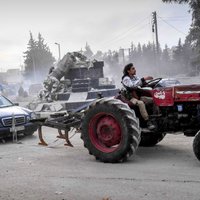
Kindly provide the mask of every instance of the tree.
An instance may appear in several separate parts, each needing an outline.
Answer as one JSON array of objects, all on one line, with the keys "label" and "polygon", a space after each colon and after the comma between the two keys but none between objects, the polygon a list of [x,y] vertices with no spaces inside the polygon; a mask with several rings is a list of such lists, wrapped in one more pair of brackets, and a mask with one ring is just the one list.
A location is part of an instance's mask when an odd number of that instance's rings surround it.
[{"label": "tree", "polygon": [[27,49],[29,49],[25,52],[24,53],[24,59],[25,57],[24,63],[25,65],[24,76],[27,78],[31,77],[35,72],[35,55],[34,57],[35,53],[37,44],[36,42],[33,38],[31,31],[30,33],[30,38],[29,40]]},{"label": "tree", "polygon": [[193,50],[193,54],[194,54],[191,62],[193,66],[194,67],[200,70],[200,8],[200,1],[198,0],[162,0],[163,2],[167,2],[171,3],[173,2],[181,4],[182,3],[188,3],[190,7],[192,14],[192,22],[189,34],[188,35],[186,38],[186,42],[191,44],[190,45],[192,46]]},{"label": "tree", "polygon": [[192,17],[193,21],[191,26],[189,34],[186,39],[191,44],[193,51],[193,56],[191,60],[191,63],[194,71],[200,71],[200,8],[200,2],[199,0],[197,1],[194,0],[190,2],[190,6],[191,6],[193,12],[192,13]]},{"label": "tree", "polygon": [[98,50],[94,56],[94,59],[101,60],[103,60],[103,52],[99,50]]},{"label": "tree", "polygon": [[35,81],[40,82],[45,78],[49,69],[53,64],[55,60],[47,45],[45,43],[44,45],[44,40],[40,33],[38,35],[38,41],[34,40],[33,37],[32,33],[30,31],[30,38],[28,44],[27,50],[28,51],[24,52],[24,66],[25,64],[24,76],[25,78],[35,82]]},{"label": "tree", "polygon": [[37,51],[36,53],[38,58],[41,58],[36,61],[38,61],[37,66],[36,64],[38,71],[37,69],[37,73],[39,70],[39,74],[44,74],[46,77],[46,75],[49,70],[49,69],[53,64],[55,60],[55,58],[53,57],[51,52],[50,51],[48,46],[44,42],[44,40],[40,33],[38,35],[37,47]]},{"label": "tree", "polygon": [[177,74],[181,71],[183,74],[184,70],[184,66],[183,51],[183,46],[181,40],[182,39],[179,39],[178,44],[178,45],[173,48],[172,56],[173,68],[174,73]]},{"label": "tree", "polygon": [[[155,64],[155,59],[154,44],[153,44],[149,42],[148,43],[147,45],[143,45],[143,59],[147,60],[144,62],[149,64],[148,65],[150,68],[150,66],[154,66]],[[163,50],[159,49],[160,52]]]},{"label": "tree", "polygon": [[187,71],[187,73],[191,73],[192,64],[191,60],[193,52],[193,50],[190,44],[186,38],[185,44],[184,42],[183,46],[183,50],[182,54],[184,55],[182,55],[185,67],[185,68]]},{"label": "tree", "polygon": [[165,45],[165,49],[164,47],[161,57],[161,62],[166,63],[164,64],[169,64],[170,62],[170,60],[169,49],[167,45]]},{"label": "tree", "polygon": [[181,64],[182,61],[183,49],[182,43],[180,38],[179,37],[178,45],[176,46],[174,51],[173,52],[173,60],[176,62]]},{"label": "tree", "polygon": [[86,57],[90,59],[93,55],[93,53],[89,45],[86,43],[84,54]]},{"label": "tree", "polygon": [[118,65],[119,61],[119,55],[117,51],[114,51],[113,54],[113,63],[116,67]]}]

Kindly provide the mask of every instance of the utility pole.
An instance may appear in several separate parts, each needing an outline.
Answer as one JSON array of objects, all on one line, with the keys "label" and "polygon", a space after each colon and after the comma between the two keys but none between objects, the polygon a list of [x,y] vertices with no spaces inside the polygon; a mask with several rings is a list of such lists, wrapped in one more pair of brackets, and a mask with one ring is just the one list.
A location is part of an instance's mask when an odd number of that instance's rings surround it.
[{"label": "utility pole", "polygon": [[153,13],[152,11],[152,32],[155,33],[156,42],[156,46],[155,59],[156,66],[158,74],[160,74],[160,70],[158,69],[160,69],[159,62],[160,54],[159,49],[158,34],[157,19],[157,15],[155,10]]},{"label": "utility pole", "polygon": [[155,31],[156,42],[156,46],[157,54],[159,54],[159,49],[158,34],[157,19],[157,15],[155,10],[154,12],[152,12],[153,19],[152,20],[152,32],[154,33]]}]

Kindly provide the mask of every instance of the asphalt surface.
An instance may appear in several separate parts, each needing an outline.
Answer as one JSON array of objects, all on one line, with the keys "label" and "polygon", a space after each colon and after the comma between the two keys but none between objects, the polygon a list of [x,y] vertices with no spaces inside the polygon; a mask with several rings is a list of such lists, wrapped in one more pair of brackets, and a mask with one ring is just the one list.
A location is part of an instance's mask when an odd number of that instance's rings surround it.
[{"label": "asphalt surface", "polygon": [[200,184],[200,163],[194,155],[192,147],[193,137],[186,137],[183,135],[167,135],[164,140],[154,147],[146,148],[140,147],[135,156],[131,157],[128,162],[117,164],[106,164],[95,160],[93,156],[89,155],[87,149],[85,149],[78,133],[71,139],[74,147],[68,147],[64,146],[64,141],[60,139],[56,139],[56,130],[51,128],[45,127],[43,131],[46,141],[50,143],[48,147],[39,146],[37,133],[30,137],[20,138],[19,143],[14,143],[10,140],[0,144],[0,200],[97,200],[161,200],[189,200],[200,200],[199,190]]}]

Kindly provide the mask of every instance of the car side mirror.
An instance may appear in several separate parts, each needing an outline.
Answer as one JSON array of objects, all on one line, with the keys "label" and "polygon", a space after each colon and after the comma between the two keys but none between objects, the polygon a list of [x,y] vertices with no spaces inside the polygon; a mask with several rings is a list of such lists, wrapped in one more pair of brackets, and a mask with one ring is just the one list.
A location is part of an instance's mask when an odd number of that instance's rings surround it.
[{"label": "car side mirror", "polygon": [[19,103],[14,103],[15,106],[19,106]]}]

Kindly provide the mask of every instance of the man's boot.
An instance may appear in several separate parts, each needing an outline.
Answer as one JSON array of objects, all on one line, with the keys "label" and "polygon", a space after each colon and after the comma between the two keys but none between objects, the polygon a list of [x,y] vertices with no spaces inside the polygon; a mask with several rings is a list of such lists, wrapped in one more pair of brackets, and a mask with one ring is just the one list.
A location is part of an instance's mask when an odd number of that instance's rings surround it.
[{"label": "man's boot", "polygon": [[149,119],[147,122],[147,128],[150,130],[154,130],[156,127]]}]

